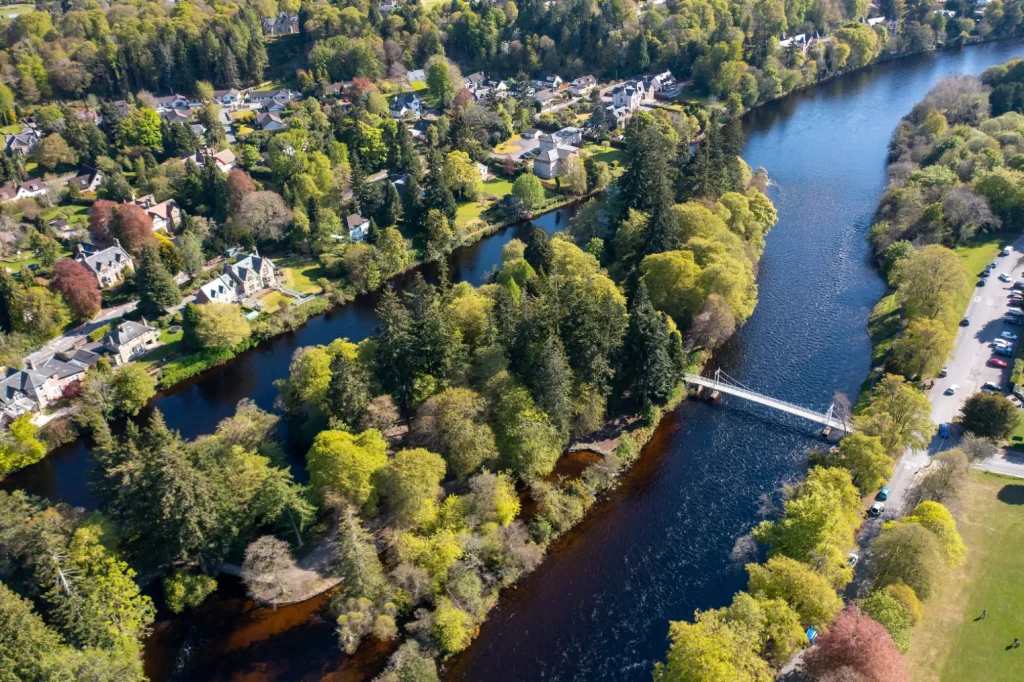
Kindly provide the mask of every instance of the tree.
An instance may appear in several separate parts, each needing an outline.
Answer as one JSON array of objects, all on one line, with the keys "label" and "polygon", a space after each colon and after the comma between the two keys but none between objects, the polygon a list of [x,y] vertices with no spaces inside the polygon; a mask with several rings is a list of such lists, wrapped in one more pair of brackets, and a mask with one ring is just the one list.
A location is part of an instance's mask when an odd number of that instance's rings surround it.
[{"label": "tree", "polygon": [[516,209],[520,215],[527,215],[544,202],[544,189],[540,179],[531,173],[524,173],[517,178],[513,184],[511,193]]},{"label": "tree", "polygon": [[195,279],[203,270],[205,259],[202,252],[201,243],[192,231],[186,231],[179,237],[178,244],[178,248],[182,263],[182,268],[191,279]]},{"label": "tree", "polygon": [[0,437],[0,480],[10,473],[42,460],[46,453],[46,448],[37,438],[37,427],[32,423],[30,414],[24,414],[14,419],[8,426],[7,432]]},{"label": "tree", "polygon": [[322,496],[328,492],[337,493],[346,501],[357,507],[372,509],[376,503],[377,493],[376,474],[388,464],[386,442],[379,431],[372,429],[355,436],[343,431],[323,431],[317,435],[306,457],[307,467],[310,473],[310,486]]},{"label": "tree", "polygon": [[640,264],[642,279],[649,293],[651,302],[655,309],[670,315],[679,327],[687,327],[702,302],[702,294],[698,282],[702,269],[694,260],[694,254],[690,251],[670,251],[646,256]]},{"label": "tree", "polygon": [[468,646],[472,640],[473,620],[471,616],[453,604],[449,598],[442,597],[439,601],[434,613],[431,635],[444,655],[450,655],[460,652]]},{"label": "tree", "polygon": [[97,281],[90,271],[81,263],[70,258],[63,258],[54,265],[50,283],[51,288],[61,294],[72,313],[78,320],[89,320],[98,312],[101,306],[101,296]]},{"label": "tree", "polygon": [[365,530],[353,507],[347,505],[340,511],[337,535],[338,570],[343,579],[342,586],[344,598],[365,598],[379,604],[385,599],[389,588],[383,565],[379,557],[371,534]]},{"label": "tree", "polygon": [[350,349],[344,348],[332,358],[330,367],[331,375],[328,396],[332,413],[346,425],[356,427],[365,413],[371,399],[370,378],[357,357],[354,345]]},{"label": "tree", "polygon": [[872,545],[872,559],[870,566],[876,589],[901,582],[913,589],[916,594],[925,599],[931,594],[938,580],[942,566],[939,543],[934,533],[917,523],[900,523],[886,527]]},{"label": "tree", "polygon": [[447,154],[441,171],[443,179],[448,188],[463,201],[475,201],[479,196],[482,190],[482,181],[479,170],[466,152],[455,150]]},{"label": "tree", "polygon": [[68,308],[60,296],[41,286],[32,286],[16,292],[11,303],[10,313],[14,330],[45,340],[54,337],[67,325],[71,317]]},{"label": "tree", "polygon": [[909,447],[923,448],[928,442],[933,431],[930,415],[931,407],[926,397],[898,375],[886,374],[874,388],[870,405],[855,422],[863,433],[880,437],[887,451],[892,455],[897,455]]},{"label": "tree", "polygon": [[455,85],[452,81],[449,64],[444,58],[438,58],[428,65],[426,77],[428,88],[432,97],[436,99],[442,110],[448,109],[452,104],[455,93]]},{"label": "tree", "polygon": [[242,578],[251,597],[259,601],[269,601],[286,596],[289,586],[289,573],[297,568],[287,543],[273,536],[265,535],[250,543],[246,549],[242,566]]},{"label": "tree", "polygon": [[887,630],[901,653],[905,653],[909,647],[911,624],[911,619],[903,603],[886,590],[876,590],[863,599],[859,605],[862,611],[879,623]]},{"label": "tree", "polygon": [[529,480],[539,479],[551,472],[561,453],[563,444],[561,436],[546,414],[538,408],[527,390],[521,387],[510,387],[501,391],[494,412],[493,423],[497,447],[503,464],[515,472],[520,479]]},{"label": "tree", "polygon": [[700,347],[710,349],[715,349],[727,340],[735,333],[736,325],[735,318],[728,304],[721,295],[712,292],[702,303],[697,314],[692,319],[687,335],[687,346],[692,347]]},{"label": "tree", "polygon": [[235,348],[250,337],[251,329],[240,308],[236,305],[223,303],[209,303],[198,306],[198,318],[195,322],[194,337],[202,348]]},{"label": "tree", "polygon": [[773,556],[764,564],[747,564],[746,569],[750,578],[747,590],[752,594],[772,599],[782,599],[799,614],[802,625],[826,625],[842,608],[843,603],[827,579],[814,571],[810,566],[790,558],[782,556]]},{"label": "tree", "polygon": [[990,458],[996,454],[998,450],[997,446],[994,440],[975,435],[969,432],[963,435],[958,444],[960,450],[964,452],[968,459],[972,463],[981,462]]},{"label": "tree", "polygon": [[445,474],[446,466],[441,456],[421,448],[402,450],[395,454],[382,474],[382,494],[386,501],[398,524],[404,526],[418,526],[428,523],[434,519],[437,509],[437,500],[442,493],[440,483]]},{"label": "tree", "polygon": [[571,155],[563,161],[560,177],[571,195],[576,196],[582,196],[587,193],[587,173],[583,165],[577,156]]},{"label": "tree", "polygon": [[909,679],[899,650],[884,627],[863,613],[854,604],[850,604],[832,623],[828,630],[817,642],[804,658],[804,669],[816,678],[830,671],[849,668],[856,672],[867,682],[905,682]]},{"label": "tree", "polygon": [[849,470],[855,482],[862,494],[878,489],[891,477],[893,469],[893,462],[885,450],[880,438],[859,433],[854,433],[845,437],[839,445],[841,466]]},{"label": "tree", "polygon": [[109,241],[113,236],[110,229],[110,223],[113,218],[114,212],[117,206],[115,202],[102,199],[98,199],[91,206],[88,213],[88,219],[89,231],[95,241],[99,243],[104,243]]},{"label": "tree", "polygon": [[768,657],[777,664],[782,664],[789,660],[792,655],[806,644],[806,635],[800,623],[799,616],[783,599],[768,599],[762,596],[753,596],[745,592],[740,592],[734,595],[732,604],[723,610],[726,620],[731,623],[740,624],[759,634],[760,645],[759,652]]},{"label": "tree", "polygon": [[57,133],[52,133],[41,141],[35,153],[39,165],[46,169],[53,170],[62,165],[69,165],[77,163],[78,155],[75,150],[71,148],[61,135]]},{"label": "tree", "polygon": [[728,621],[720,611],[697,611],[694,624],[675,620],[669,624],[670,647],[665,661],[656,663],[653,673],[654,682],[673,682],[685,680],[689,682],[715,682],[726,680],[737,682],[770,682],[774,677],[768,663],[758,656],[760,643],[757,631],[738,623]]},{"label": "tree", "polygon": [[117,413],[130,416],[136,416],[155,394],[156,379],[148,373],[142,365],[135,363],[130,363],[118,369],[114,372],[110,382],[111,400],[116,407]]},{"label": "tree", "polygon": [[930,501],[924,501],[917,505],[910,515],[902,517],[897,523],[917,523],[929,530],[934,534],[939,543],[940,552],[946,564],[952,568],[960,567],[966,560],[966,548],[958,531],[954,520],[948,509],[938,502]]},{"label": "tree", "polygon": [[184,612],[186,608],[196,608],[211,594],[217,589],[217,582],[215,578],[199,574],[193,574],[178,570],[174,572],[163,580],[165,602],[170,610],[177,615]]},{"label": "tree", "polygon": [[147,147],[154,150],[162,148],[162,139],[160,119],[156,111],[145,106],[134,108],[129,115],[119,120],[117,124],[117,142],[119,147]]},{"label": "tree", "polygon": [[679,368],[674,365],[671,349],[672,340],[664,314],[656,311],[648,296],[646,284],[641,280],[634,296],[630,310],[629,321],[622,348],[623,380],[641,404],[652,402],[663,403],[668,399],[678,380]]},{"label": "tree", "polygon": [[120,240],[122,247],[134,255],[138,255],[144,245],[155,243],[152,220],[144,210],[135,204],[122,204],[117,206],[109,226],[112,235]]},{"label": "tree", "polygon": [[494,434],[485,420],[487,409],[486,401],[480,395],[469,389],[452,387],[430,398],[419,408],[411,430],[414,440],[428,450],[439,453],[445,459],[448,472],[458,479],[464,479],[478,469],[485,459],[492,457],[496,450]]},{"label": "tree", "polygon": [[438,682],[438,678],[435,659],[421,650],[419,644],[414,640],[409,640],[402,644],[389,660],[387,668],[382,674],[375,678],[373,682]]},{"label": "tree", "polygon": [[256,239],[268,241],[278,240],[284,233],[285,227],[290,224],[293,218],[292,212],[288,209],[280,195],[275,192],[267,191],[262,191],[249,194],[244,197],[233,219],[237,231],[242,234],[249,233]]},{"label": "tree", "polygon": [[897,338],[892,348],[892,361],[896,369],[905,376],[926,378],[936,376],[943,365],[952,346],[954,337],[947,327],[939,320],[927,318],[919,318],[911,321],[904,333]]},{"label": "tree", "polygon": [[1021,419],[1019,410],[1006,398],[1000,394],[987,392],[979,392],[969,397],[961,409],[961,419],[963,428],[967,431],[983,438],[1006,439],[1011,436],[1019,424]]},{"label": "tree", "polygon": [[966,481],[969,470],[970,463],[966,455],[958,449],[949,449],[935,455],[928,472],[921,481],[916,491],[921,499],[943,502],[957,499]]},{"label": "tree", "polygon": [[938,319],[951,326],[956,322],[962,306],[959,302],[961,294],[969,285],[968,276],[961,258],[954,252],[942,246],[933,244],[922,248],[909,258],[899,260],[894,266],[890,279],[898,287],[906,314],[911,320],[923,317]]},{"label": "tree", "polygon": [[235,168],[228,173],[226,179],[226,185],[232,211],[232,213],[237,213],[240,209],[245,198],[251,194],[256,193],[256,187],[249,174],[240,168]]},{"label": "tree", "polygon": [[441,260],[449,255],[456,245],[455,235],[446,217],[438,210],[433,208],[428,210],[423,222],[426,241],[426,257],[428,262]]},{"label": "tree", "polygon": [[179,303],[181,298],[179,289],[160,258],[157,247],[151,243],[142,247],[135,275],[136,288],[139,295],[139,307],[143,312],[151,314],[162,314],[166,309]]}]

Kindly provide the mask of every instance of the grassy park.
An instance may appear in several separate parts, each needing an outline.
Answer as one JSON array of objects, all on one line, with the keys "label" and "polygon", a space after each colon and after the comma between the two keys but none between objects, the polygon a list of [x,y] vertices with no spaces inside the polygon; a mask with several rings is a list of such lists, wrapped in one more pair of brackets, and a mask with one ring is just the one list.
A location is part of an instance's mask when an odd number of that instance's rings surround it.
[{"label": "grassy park", "polygon": [[[914,633],[907,659],[913,682],[964,682],[971,680],[990,682],[1016,682],[1024,677],[1024,648],[1009,648],[1015,637],[1024,638],[1024,564],[1019,556],[1020,540],[1024,532],[1024,480],[979,472],[972,474],[965,490],[957,524],[969,551],[967,565],[943,579],[938,592],[925,603],[924,617]],[[989,615],[983,620],[977,619],[985,608]]]}]

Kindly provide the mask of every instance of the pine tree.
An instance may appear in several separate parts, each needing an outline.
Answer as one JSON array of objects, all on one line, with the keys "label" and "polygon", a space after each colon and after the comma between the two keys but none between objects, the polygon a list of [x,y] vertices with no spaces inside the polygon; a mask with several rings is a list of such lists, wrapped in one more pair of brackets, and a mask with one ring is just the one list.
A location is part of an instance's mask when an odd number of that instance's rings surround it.
[{"label": "pine tree", "polygon": [[365,175],[361,161],[358,155],[350,145],[349,149],[350,165],[350,187],[356,211],[361,212],[364,208],[360,200],[362,196],[363,188],[365,185]]},{"label": "pine tree", "polygon": [[387,392],[391,394],[400,405],[407,406],[411,403],[415,373],[413,365],[415,340],[412,333],[410,315],[393,290],[388,287],[382,295],[375,312],[379,321],[376,331],[377,341],[376,359],[380,381]]},{"label": "pine tree", "polygon": [[638,284],[630,309],[630,318],[622,350],[622,374],[625,384],[632,392],[637,401],[645,405],[650,402],[663,403],[670,395],[677,381],[677,371],[674,365],[671,350],[671,341],[665,316],[654,309],[642,279]]},{"label": "pine tree", "polygon": [[358,424],[371,398],[368,377],[356,358],[351,358],[344,352],[340,352],[331,360],[331,379],[328,391],[328,396],[333,414],[347,425],[353,428]]},{"label": "pine tree", "polygon": [[12,314],[15,304],[15,300],[17,289],[17,284],[12,274],[6,267],[0,266],[0,331],[7,333],[13,332]]},{"label": "pine tree", "polygon": [[572,416],[573,406],[571,396],[573,377],[561,343],[556,336],[551,335],[534,349],[534,357],[531,365],[534,369],[531,383],[536,402],[549,416],[553,424],[562,432],[567,432]]},{"label": "pine tree", "polygon": [[407,179],[402,197],[402,214],[405,225],[411,227],[414,232],[420,232],[422,215],[421,210],[421,203],[419,178],[416,173],[410,173]]},{"label": "pine tree", "polygon": [[533,268],[538,274],[546,274],[550,271],[553,254],[553,250],[546,233],[543,229],[535,228],[531,233],[524,254],[525,259]]},{"label": "pine tree", "polygon": [[458,208],[453,194],[444,182],[439,170],[440,166],[435,166],[427,178],[427,187],[423,204],[424,210],[437,209],[447,218],[450,224],[454,224]]},{"label": "pine tree", "polygon": [[140,297],[139,307],[146,314],[163,314],[166,309],[179,303],[181,296],[180,292],[173,279],[166,269],[160,257],[158,248],[153,244],[147,244],[142,247],[135,276],[136,288]]},{"label": "pine tree", "polygon": [[381,220],[381,224],[388,226],[395,225],[401,216],[402,208],[402,202],[396,187],[391,182],[387,182],[385,190],[384,197],[379,215]]},{"label": "pine tree", "polygon": [[337,536],[337,554],[339,562],[338,568],[343,580],[343,599],[366,598],[378,605],[387,599],[388,585],[383,566],[378,556],[372,537],[362,525],[358,516],[350,506],[346,506],[340,513]]},{"label": "pine tree", "polygon": [[365,237],[365,241],[369,244],[376,245],[380,237],[380,231],[376,223],[375,218],[371,217],[369,220],[369,225]]}]

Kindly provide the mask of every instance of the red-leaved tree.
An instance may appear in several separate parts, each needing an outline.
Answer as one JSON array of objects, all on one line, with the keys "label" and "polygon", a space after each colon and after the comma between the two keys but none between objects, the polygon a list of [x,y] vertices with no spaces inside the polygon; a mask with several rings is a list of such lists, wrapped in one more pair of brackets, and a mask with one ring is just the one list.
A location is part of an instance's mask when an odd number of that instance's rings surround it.
[{"label": "red-leaved tree", "polygon": [[80,320],[87,320],[92,318],[101,306],[101,294],[96,279],[88,269],[81,263],[70,258],[62,258],[54,265],[50,282],[51,289],[61,295],[76,318]]},{"label": "red-leaved tree", "polygon": [[256,188],[253,181],[247,172],[239,168],[235,168],[228,173],[226,180],[229,199],[232,209],[232,213],[237,212],[246,196],[255,192]]},{"label": "red-leaved tree", "polygon": [[804,669],[815,679],[826,679],[830,672],[846,668],[858,674],[867,682],[906,682],[909,678],[905,669],[903,659],[891,636],[883,626],[859,610],[856,605],[850,604],[835,619],[828,630],[807,653],[804,659]]},{"label": "red-leaved tree", "polygon": [[110,223],[113,217],[115,208],[118,205],[114,202],[100,199],[95,201],[89,210],[88,216],[89,220],[89,230],[95,243],[108,243],[112,238],[110,230]]},{"label": "red-leaved tree", "polygon": [[125,203],[118,206],[115,212],[115,216],[110,225],[111,234],[120,240],[122,246],[132,254],[138,254],[143,246],[148,243],[154,243],[152,220],[144,210],[134,204]]}]

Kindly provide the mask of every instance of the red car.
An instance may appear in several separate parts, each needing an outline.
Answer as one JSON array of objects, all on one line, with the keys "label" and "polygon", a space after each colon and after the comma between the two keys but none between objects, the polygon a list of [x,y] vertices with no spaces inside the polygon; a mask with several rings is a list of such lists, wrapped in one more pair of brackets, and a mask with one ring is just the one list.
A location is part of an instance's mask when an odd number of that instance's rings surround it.
[{"label": "red car", "polygon": [[1009,365],[1007,362],[1001,359],[993,358],[988,361],[988,365],[994,367],[1005,368]]}]

